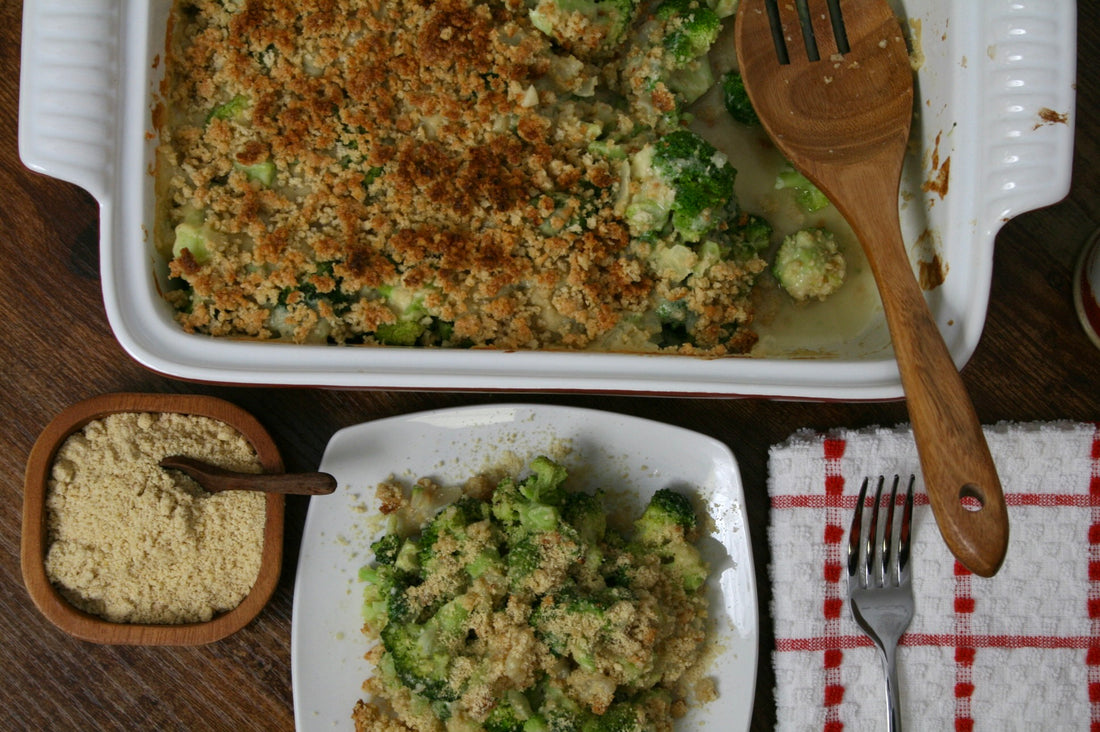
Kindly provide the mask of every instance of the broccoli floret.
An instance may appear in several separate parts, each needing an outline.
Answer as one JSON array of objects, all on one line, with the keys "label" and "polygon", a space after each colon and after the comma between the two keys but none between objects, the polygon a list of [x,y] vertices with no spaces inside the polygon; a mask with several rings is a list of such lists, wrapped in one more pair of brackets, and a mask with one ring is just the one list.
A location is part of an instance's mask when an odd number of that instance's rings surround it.
[{"label": "broccoli floret", "polygon": [[498,699],[496,705],[488,715],[483,725],[486,732],[522,732],[525,723],[532,715],[530,704],[524,695],[518,691],[513,689],[507,691],[502,698]]},{"label": "broccoli floret", "polygon": [[[546,732],[573,732],[581,727],[585,716],[582,711],[578,711],[574,712],[563,708],[555,708],[542,713],[541,717],[544,721]],[[528,730],[525,725],[525,732]]]},{"label": "broccoli floret", "polygon": [[741,74],[736,71],[729,71],[722,75],[721,80],[724,106],[734,120],[748,126],[760,126],[760,120],[748,96]]},{"label": "broccoli floret", "polygon": [[593,584],[600,584],[599,574],[604,560],[603,546],[607,535],[607,516],[602,503],[602,491],[592,494],[578,491],[567,494],[562,509],[562,519],[576,533],[577,539],[583,553],[582,566],[577,572],[579,580]]},{"label": "broccoli floret", "polygon": [[718,225],[734,202],[734,184],[736,172],[725,155],[696,133],[684,129],[669,133],[637,153],[632,161],[632,177],[637,179],[638,187],[625,208],[625,218],[633,233],[638,235],[660,230],[670,220],[674,231],[686,242],[697,242]]},{"label": "broccoli floret", "polygon": [[669,88],[683,98],[685,104],[690,104],[703,95],[715,83],[709,60],[706,55],[716,39],[721,28],[721,20],[711,8],[698,0],[666,0],[655,9],[656,18],[665,21],[665,33],[663,43],[670,69],[667,79]]},{"label": "broccoli floret", "polygon": [[528,500],[553,505],[560,505],[566,494],[562,486],[567,479],[568,473],[565,467],[544,456],[539,456],[534,459],[530,465],[531,474],[520,483],[520,491]]},{"label": "broccoli floret", "polygon": [[382,324],[378,326],[374,334],[375,338],[382,344],[397,346],[412,346],[416,344],[426,329],[424,324],[416,321],[401,321],[396,323]]},{"label": "broccoli floret", "polygon": [[583,548],[575,531],[568,525],[559,523],[554,529],[533,533],[519,533],[508,539],[508,550],[504,560],[507,567],[509,586],[514,594],[527,596],[544,592],[547,583],[556,581],[569,574],[572,568],[584,557]]},{"label": "broccoli floret", "polygon": [[773,228],[766,219],[752,214],[741,212],[730,223],[730,237],[732,242],[754,253],[762,252],[770,245]]},{"label": "broccoli floret", "polygon": [[603,577],[608,588],[621,588],[628,589],[634,586],[637,577],[638,567],[634,557],[626,546],[625,550],[616,552],[612,555],[604,568]]},{"label": "broccoli floret", "polygon": [[407,623],[413,621],[419,617],[421,613],[420,606],[411,602],[407,593],[408,586],[397,585],[391,590],[387,600],[387,614],[386,619],[388,623]]},{"label": "broccoli floret", "polygon": [[623,40],[626,30],[633,21],[637,5],[636,0],[540,0],[529,13],[532,24],[562,47],[582,58],[598,55],[614,48]]},{"label": "broccoli floret", "polygon": [[418,541],[411,539],[406,539],[402,544],[396,556],[393,566],[402,573],[406,575],[415,576],[419,575],[420,571],[419,556],[419,546]]},{"label": "broccoli floret", "polygon": [[381,630],[381,638],[385,648],[392,658],[396,675],[402,684],[414,692],[432,700],[441,701],[453,701],[459,698],[461,690],[450,686],[449,675],[455,658],[464,645],[469,629],[467,623],[469,612],[458,600],[452,600],[445,604],[422,625],[412,621],[401,623],[391,621]]},{"label": "broccoli floret", "polygon": [[517,538],[528,532],[550,531],[558,528],[560,521],[560,505],[565,495],[562,485],[567,477],[566,468],[541,455],[531,462],[531,474],[518,483],[510,478],[503,480],[495,489],[492,499],[492,514],[507,530],[513,530],[512,535]]},{"label": "broccoli floret", "polygon": [[584,592],[573,585],[542,598],[532,613],[529,621],[536,633],[557,656],[569,656],[580,668],[590,671],[596,670],[597,659],[610,657],[612,650],[601,643],[602,638],[615,635],[623,629],[614,627],[618,623],[629,620],[620,616],[613,616],[607,612],[618,603],[631,598],[631,592],[623,587],[611,587],[596,591]]},{"label": "broccoli floret", "polygon": [[[284,307],[292,303],[301,303],[317,309],[321,302],[326,302],[336,314],[345,313],[359,297],[344,291],[341,286],[341,278],[334,274],[334,263],[330,261],[316,262],[313,272],[300,274],[296,285],[282,289],[278,297],[278,305]],[[318,289],[317,282],[331,279],[332,285],[323,291]]]},{"label": "broccoli floret", "polygon": [[624,218],[633,235],[643,237],[659,231],[665,226],[670,216],[675,194],[670,181],[656,171],[653,166],[654,145],[646,145],[630,158],[630,182],[631,190],[624,211]]},{"label": "broccoli floret", "polygon": [[394,323],[379,325],[374,333],[374,337],[380,344],[395,346],[439,345],[450,341],[453,334],[453,323],[431,316],[426,315],[416,320],[404,320]]},{"label": "broccoli floret", "polygon": [[528,532],[549,531],[558,525],[560,517],[557,507],[529,500],[520,490],[520,485],[511,479],[504,479],[495,489],[492,498],[492,509],[493,515],[509,535],[518,539]]},{"label": "broccoli floret", "polygon": [[736,172],[726,157],[698,134],[685,130],[680,130],[664,136],[655,143],[653,165],[658,174],[670,181],[674,194],[671,216],[672,226],[686,242],[698,241],[719,222],[720,216],[732,202]]},{"label": "broccoli floret", "polygon": [[414,290],[406,287],[386,285],[378,288],[379,293],[396,316],[396,321],[379,325],[374,332],[374,338],[381,344],[399,346],[413,346],[435,338],[438,334],[440,321],[432,316],[425,304],[426,299],[432,289]]},{"label": "broccoli floret", "polygon": [[791,167],[787,167],[778,174],[775,185],[776,190],[793,189],[795,193],[795,199],[799,206],[807,213],[813,213],[832,204],[824,193],[819,189],[801,173]]},{"label": "broccoli floret", "polygon": [[581,728],[582,732],[641,732],[647,728],[644,717],[636,705],[630,702],[615,702],[601,715],[589,715],[585,720]]},{"label": "broccoli floret", "polygon": [[396,561],[390,565],[381,564],[374,566],[367,566],[360,569],[359,577],[364,583],[362,613],[366,625],[376,633],[391,621],[404,622],[414,617],[420,610],[409,603],[405,592],[410,585],[416,581],[415,574],[404,570]]},{"label": "broccoli floret", "polygon": [[581,729],[580,725],[582,716],[580,713],[572,714],[563,710],[556,710],[544,714],[540,713],[533,716],[524,723],[523,732],[576,732]]},{"label": "broccoli floret", "polygon": [[627,153],[625,149],[618,141],[609,139],[598,139],[588,143],[587,150],[592,154],[613,161],[621,161],[626,159]]},{"label": "broccoli floret", "polygon": [[585,717],[584,710],[559,687],[546,679],[537,684],[532,693],[533,697],[539,700],[536,713],[525,723],[524,732],[574,732],[580,730]]},{"label": "broccoli floret", "polygon": [[693,592],[702,586],[706,580],[709,571],[709,567],[693,543],[682,540],[670,542],[657,550],[666,564],[662,565],[681,581],[686,591]]},{"label": "broccoli floret", "polygon": [[243,165],[239,163],[234,163],[234,168],[244,173],[249,180],[259,183],[263,186],[268,187],[273,183],[276,172],[276,167],[274,163],[270,161],[265,161],[249,165]]},{"label": "broccoli floret", "polygon": [[794,298],[800,301],[812,298],[823,300],[842,286],[846,272],[846,262],[833,234],[827,230],[818,228],[800,230],[785,238],[777,251],[772,271],[781,286]]},{"label": "broccoli floret", "polygon": [[493,573],[503,575],[506,570],[505,564],[499,552],[496,547],[490,546],[481,551],[474,559],[465,566],[465,570],[473,580],[489,573]]},{"label": "broccoli floret", "polygon": [[359,572],[359,579],[364,582],[363,596],[362,615],[367,626],[376,631],[386,623],[388,618],[388,602],[395,588],[396,578],[395,570],[389,566],[371,567],[367,566],[361,568]]},{"label": "broccoli floret", "polygon": [[771,244],[774,230],[771,224],[762,217],[744,212],[740,212],[728,222],[727,234],[729,246],[726,257],[737,260],[747,260],[762,256]]},{"label": "broccoli floret", "polygon": [[678,326],[687,329],[692,317],[692,313],[684,300],[668,300],[666,299],[659,302],[655,309],[655,313],[662,325]]},{"label": "broccoli floret", "polygon": [[509,580],[513,588],[517,590],[521,588],[526,581],[538,568],[541,562],[541,549],[538,541],[527,535],[510,547],[505,559]]},{"label": "broccoli floret", "polygon": [[672,60],[674,67],[681,67],[707,53],[715,41],[721,29],[721,20],[711,8],[698,0],[665,0],[655,10],[656,17],[666,22],[666,29],[663,43]]},{"label": "broccoli floret", "polygon": [[384,173],[384,168],[380,166],[372,166],[366,170],[362,184],[365,188],[369,188],[370,185]]},{"label": "broccoli floret", "polygon": [[447,536],[459,543],[465,540],[469,525],[489,518],[489,505],[471,497],[464,497],[440,510],[430,522],[423,528],[419,541],[419,561],[423,572],[430,573],[438,554],[436,545],[441,537]]},{"label": "broccoli floret", "polygon": [[576,530],[581,540],[589,544],[594,544],[603,541],[606,532],[607,518],[600,495],[578,491],[567,494],[562,504],[562,519]]},{"label": "broccoli floret", "polygon": [[653,496],[642,514],[634,523],[634,540],[642,551],[651,551],[661,557],[665,566],[682,581],[686,590],[693,591],[700,587],[706,579],[708,567],[693,543],[698,530],[696,514],[690,501],[684,495],[670,489],[659,489]]},{"label": "broccoli floret", "polygon": [[396,560],[403,541],[399,535],[395,534],[388,534],[371,544],[371,550],[374,552],[375,560],[378,564],[386,566],[392,566]]},{"label": "broccoli floret", "polygon": [[244,112],[250,104],[249,98],[242,95],[237,95],[228,101],[213,108],[208,115],[206,121],[208,122],[213,119],[242,121],[244,118]]},{"label": "broccoli floret", "polygon": [[635,539],[645,544],[656,544],[666,542],[672,533],[682,537],[689,537],[696,531],[697,519],[694,508],[688,498],[682,494],[670,489],[662,488],[655,492],[641,515],[635,522]]},{"label": "broccoli floret", "polygon": [[623,58],[619,70],[632,117],[636,123],[652,128],[659,133],[679,128],[687,116],[685,109],[715,85],[715,80],[708,54],[721,29],[721,19],[706,3],[699,0],[666,0],[659,4],[648,18],[634,29],[629,51]]}]

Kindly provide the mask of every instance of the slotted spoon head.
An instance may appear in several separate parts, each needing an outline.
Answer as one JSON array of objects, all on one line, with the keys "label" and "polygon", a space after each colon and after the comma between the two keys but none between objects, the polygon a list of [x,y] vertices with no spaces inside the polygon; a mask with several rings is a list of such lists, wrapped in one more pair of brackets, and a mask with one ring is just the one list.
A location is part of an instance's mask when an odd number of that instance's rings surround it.
[{"label": "slotted spoon head", "polygon": [[[781,153],[825,194],[847,220],[863,248],[879,290],[903,386],[929,499],[943,538],[956,557],[972,571],[984,577],[996,574],[1006,555],[1009,531],[1007,511],[999,478],[974,407],[915,278],[900,227],[898,192],[911,124],[914,93],[908,50],[898,21],[886,0],[741,0],[736,18],[735,41],[741,76],[760,121]],[[965,500],[975,499],[980,507],[970,511]]]},{"label": "slotted spoon head", "polygon": [[[886,0],[778,0],[769,4],[768,0],[741,0],[736,20],[735,39],[738,62],[747,91],[764,127],[782,153],[845,212],[845,182],[871,169],[877,181],[893,179],[892,197],[896,195],[911,124],[913,101],[913,76],[906,44],[899,22]],[[782,27],[781,33],[773,35],[773,25]],[[836,30],[843,29],[839,45]]]}]

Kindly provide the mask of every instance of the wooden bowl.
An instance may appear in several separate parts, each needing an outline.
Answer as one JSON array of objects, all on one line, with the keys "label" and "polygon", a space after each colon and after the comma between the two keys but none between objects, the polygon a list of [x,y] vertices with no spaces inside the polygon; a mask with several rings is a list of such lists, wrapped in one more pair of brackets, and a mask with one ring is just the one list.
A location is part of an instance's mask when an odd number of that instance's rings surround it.
[{"label": "wooden bowl", "polygon": [[284,498],[281,494],[266,493],[266,514],[260,570],[252,589],[237,607],[205,622],[174,624],[133,624],[110,622],[75,608],[66,601],[48,579],[44,562],[48,546],[45,501],[51,469],[56,453],[66,438],[93,420],[118,412],[175,413],[209,417],[226,423],[242,434],[254,448],[265,472],[283,472],[282,458],[269,434],[252,415],[230,403],[214,397],[187,395],[118,393],[99,396],[71,406],[56,417],[39,436],[29,456],[25,477],[21,551],[22,575],[32,600],[42,613],[58,628],[80,639],[97,643],[143,645],[199,645],[219,640],[240,629],[254,618],[269,600],[277,584],[281,567],[284,518]]}]

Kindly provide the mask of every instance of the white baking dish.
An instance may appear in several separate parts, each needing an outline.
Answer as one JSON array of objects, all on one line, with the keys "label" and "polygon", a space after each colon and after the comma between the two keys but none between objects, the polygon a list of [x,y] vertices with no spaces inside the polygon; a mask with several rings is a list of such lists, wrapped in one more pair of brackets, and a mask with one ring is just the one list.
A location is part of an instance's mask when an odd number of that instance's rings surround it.
[{"label": "white baking dish", "polygon": [[[834,341],[819,336],[807,349],[773,338],[769,355],[710,360],[679,356],[557,352],[512,352],[315,346],[221,340],[182,332],[157,290],[164,287],[164,266],[156,261],[151,242],[153,199],[152,160],[156,139],[150,114],[160,79],[169,0],[153,3],[113,0],[25,0],[19,132],[20,156],[30,169],[80,185],[100,202],[101,281],[110,325],[125,350],[145,367],[177,378],[224,383],[380,388],[558,391],[757,396],[814,399],[865,400],[899,398],[903,391],[880,312],[857,335]],[[908,0],[895,4],[924,51],[917,81],[919,108],[914,130],[920,146],[908,160],[901,200],[903,225],[915,267],[935,257],[946,277],[926,295],[955,362],[962,367],[978,343],[986,314],[996,231],[1014,215],[1059,201],[1069,191],[1075,94],[1076,3],[1072,0]],[[950,175],[946,196],[921,186],[938,175],[950,158]]]}]

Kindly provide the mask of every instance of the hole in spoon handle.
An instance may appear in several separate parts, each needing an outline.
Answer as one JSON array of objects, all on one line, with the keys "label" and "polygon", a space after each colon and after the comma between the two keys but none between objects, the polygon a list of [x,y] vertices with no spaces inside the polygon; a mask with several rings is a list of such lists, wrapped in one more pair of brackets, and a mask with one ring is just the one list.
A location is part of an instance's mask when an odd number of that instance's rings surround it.
[{"label": "hole in spoon handle", "polygon": [[966,483],[959,489],[959,500],[960,504],[965,510],[973,512],[981,511],[985,506],[986,501],[981,491],[980,487],[972,483]]},{"label": "hole in spoon handle", "polygon": [[1007,552],[1009,526],[1007,511],[999,481],[993,478],[991,485],[980,481],[968,481],[942,485],[942,490],[937,491],[934,485],[927,486],[931,505],[945,543],[962,565],[979,576],[990,577],[998,571]]}]

